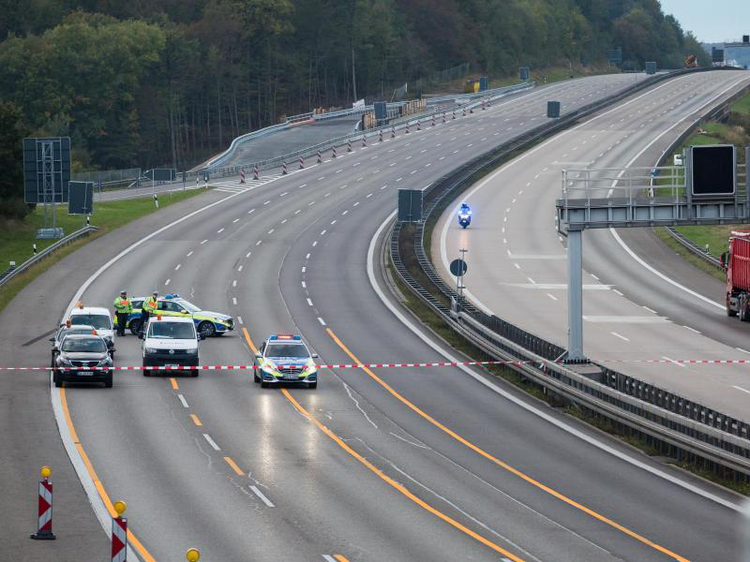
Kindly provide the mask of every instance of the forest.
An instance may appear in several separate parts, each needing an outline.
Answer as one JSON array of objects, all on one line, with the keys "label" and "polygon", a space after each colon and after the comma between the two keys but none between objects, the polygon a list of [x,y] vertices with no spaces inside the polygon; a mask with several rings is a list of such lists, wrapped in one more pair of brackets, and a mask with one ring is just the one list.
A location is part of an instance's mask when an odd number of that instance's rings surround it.
[{"label": "forest", "polygon": [[[621,46],[625,68],[642,68],[645,60],[656,60],[661,68],[679,68],[688,52],[706,57],[695,38],[671,16],[663,14],[658,0],[128,0],[0,0],[0,124],[0,166],[18,159],[22,136],[71,136],[74,148],[74,170],[164,166],[187,169],[227,146],[233,137],[316,107],[349,106],[357,98],[388,99],[393,88],[465,62],[473,73],[498,77],[516,74],[519,65],[541,68],[557,65],[604,65],[607,51]],[[19,184],[10,173],[0,180],[0,199],[8,199]]]}]

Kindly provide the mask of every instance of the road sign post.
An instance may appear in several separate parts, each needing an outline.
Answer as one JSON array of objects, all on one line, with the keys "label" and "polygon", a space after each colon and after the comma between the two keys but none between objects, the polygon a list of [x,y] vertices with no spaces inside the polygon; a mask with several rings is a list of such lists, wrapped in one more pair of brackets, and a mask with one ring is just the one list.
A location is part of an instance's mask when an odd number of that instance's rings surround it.
[{"label": "road sign post", "polygon": [[459,250],[462,258],[455,259],[451,262],[449,268],[451,272],[456,278],[456,288],[458,296],[458,307],[460,307],[463,301],[463,290],[465,287],[462,280],[468,269],[465,259],[465,255],[469,251],[461,247]]}]

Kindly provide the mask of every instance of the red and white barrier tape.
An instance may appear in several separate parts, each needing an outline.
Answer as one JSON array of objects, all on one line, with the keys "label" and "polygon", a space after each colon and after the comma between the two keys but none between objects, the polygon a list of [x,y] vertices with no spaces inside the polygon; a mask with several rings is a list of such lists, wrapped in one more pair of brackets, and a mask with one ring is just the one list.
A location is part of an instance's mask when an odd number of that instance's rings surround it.
[{"label": "red and white barrier tape", "polygon": [[[539,364],[540,361],[509,360],[507,361],[480,361],[446,362],[404,363],[373,363],[351,364],[317,364],[317,368],[339,369],[382,368],[420,368],[470,366],[505,365],[521,366],[527,364]],[[58,371],[132,371],[155,370],[159,371],[170,370],[255,370],[260,367],[250,364],[228,365],[180,365],[176,364],[161,366],[141,366],[133,365],[104,367],[100,366],[58,367]],[[739,365],[750,364],[750,359],[613,359],[609,360],[594,361],[598,363],[609,364],[613,363],[622,364],[704,364]],[[0,371],[50,371],[52,367],[0,367]],[[298,365],[290,365],[278,364],[277,368],[298,367]],[[564,361],[557,361],[558,364],[564,364]]]}]

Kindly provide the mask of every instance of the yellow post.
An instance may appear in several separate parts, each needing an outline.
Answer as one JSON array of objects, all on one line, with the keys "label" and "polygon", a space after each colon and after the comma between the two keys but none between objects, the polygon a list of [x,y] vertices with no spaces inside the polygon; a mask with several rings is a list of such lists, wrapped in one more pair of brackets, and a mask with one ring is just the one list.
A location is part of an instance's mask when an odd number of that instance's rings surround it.
[{"label": "yellow post", "polygon": [[200,558],[200,554],[199,550],[194,548],[191,548],[187,550],[186,555],[186,559],[190,562],[198,562]]}]

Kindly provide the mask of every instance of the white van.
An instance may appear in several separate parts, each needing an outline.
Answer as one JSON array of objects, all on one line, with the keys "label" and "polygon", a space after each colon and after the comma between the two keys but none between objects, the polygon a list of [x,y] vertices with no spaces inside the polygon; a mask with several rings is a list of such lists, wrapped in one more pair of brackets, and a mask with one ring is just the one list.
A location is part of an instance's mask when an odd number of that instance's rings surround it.
[{"label": "white van", "polygon": [[[139,336],[142,340],[142,352],[143,366],[163,366],[170,367],[199,365],[199,356],[198,341],[204,337],[196,331],[193,319],[189,317],[159,316],[152,316],[145,331]],[[143,370],[144,376],[150,376],[155,370]],[[189,371],[192,376],[198,376],[198,370],[190,369]]]},{"label": "white van", "polygon": [[103,307],[87,307],[80,304],[72,309],[69,316],[72,326],[83,325],[93,326],[99,336],[105,340],[112,356],[114,357],[114,325],[109,310]]}]

